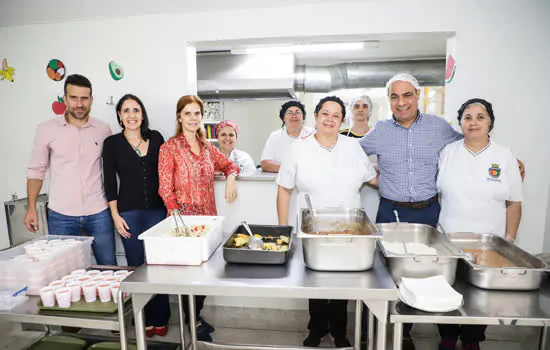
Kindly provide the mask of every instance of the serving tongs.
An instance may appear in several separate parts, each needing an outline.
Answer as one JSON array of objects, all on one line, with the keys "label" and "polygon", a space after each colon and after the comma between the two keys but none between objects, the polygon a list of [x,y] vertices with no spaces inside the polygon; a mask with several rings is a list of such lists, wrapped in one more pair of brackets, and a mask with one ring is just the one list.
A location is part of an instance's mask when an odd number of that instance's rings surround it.
[{"label": "serving tongs", "polygon": [[263,250],[264,248],[264,244],[262,240],[254,236],[251,230],[246,221],[244,221],[241,223],[247,232],[250,236],[250,241],[249,239],[248,245],[249,249]]},{"label": "serving tongs", "polygon": [[304,196],[311,216],[313,227],[315,234],[319,235],[319,232],[316,220],[311,202],[309,195],[306,193]]},{"label": "serving tongs", "polygon": [[[176,226],[176,237],[189,237],[190,235],[190,231],[188,227],[187,227],[179,210],[175,209],[172,213]],[[180,228],[178,224],[178,217],[182,225],[182,231]]]}]

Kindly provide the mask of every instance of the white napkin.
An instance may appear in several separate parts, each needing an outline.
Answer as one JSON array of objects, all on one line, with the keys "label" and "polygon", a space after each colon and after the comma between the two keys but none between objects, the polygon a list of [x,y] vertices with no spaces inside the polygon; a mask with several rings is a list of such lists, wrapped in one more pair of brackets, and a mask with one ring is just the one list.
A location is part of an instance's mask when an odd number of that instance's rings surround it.
[{"label": "white napkin", "polygon": [[463,299],[462,295],[454,290],[442,274],[434,277],[414,279],[416,278],[402,278],[399,287],[401,296],[407,304],[420,310],[433,311],[446,311],[458,309],[462,305]]}]

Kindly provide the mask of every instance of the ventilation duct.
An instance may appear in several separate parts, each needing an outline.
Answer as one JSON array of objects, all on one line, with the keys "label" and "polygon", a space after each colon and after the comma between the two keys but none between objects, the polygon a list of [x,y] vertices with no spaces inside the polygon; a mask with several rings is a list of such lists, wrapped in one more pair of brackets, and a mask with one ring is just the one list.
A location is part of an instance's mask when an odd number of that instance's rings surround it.
[{"label": "ventilation duct", "polygon": [[315,66],[301,65],[295,66],[293,54],[247,55],[232,55],[225,52],[221,54],[199,54],[197,58],[198,95],[204,99],[267,99],[271,98],[286,99],[296,98],[295,92],[314,92],[327,93],[338,89],[371,88],[384,87],[386,82],[394,75],[398,73],[409,73],[414,75],[422,86],[444,86],[445,64],[445,59],[350,63],[327,66]]},{"label": "ventilation duct", "polygon": [[385,87],[386,82],[394,75],[400,73],[409,73],[416,77],[421,86],[443,86],[445,73],[445,59],[435,59],[433,60],[420,60],[377,62],[349,63],[340,64],[329,66],[312,66],[302,65],[296,66],[294,89],[301,92],[328,92],[341,89],[370,88],[374,88]]}]

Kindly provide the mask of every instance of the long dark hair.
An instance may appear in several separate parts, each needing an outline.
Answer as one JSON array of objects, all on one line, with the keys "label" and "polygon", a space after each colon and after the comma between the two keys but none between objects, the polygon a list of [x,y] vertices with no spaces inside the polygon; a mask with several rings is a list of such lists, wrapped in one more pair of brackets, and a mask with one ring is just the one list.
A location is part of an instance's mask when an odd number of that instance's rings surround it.
[{"label": "long dark hair", "polygon": [[119,125],[124,129],[124,125],[121,120],[119,114],[121,110],[123,103],[127,100],[133,100],[139,104],[142,112],[142,122],[140,128],[140,133],[143,140],[148,140],[151,136],[151,131],[149,128],[149,123],[147,113],[144,105],[142,101],[136,96],[132,94],[126,94],[119,100],[116,106],[116,115]]}]

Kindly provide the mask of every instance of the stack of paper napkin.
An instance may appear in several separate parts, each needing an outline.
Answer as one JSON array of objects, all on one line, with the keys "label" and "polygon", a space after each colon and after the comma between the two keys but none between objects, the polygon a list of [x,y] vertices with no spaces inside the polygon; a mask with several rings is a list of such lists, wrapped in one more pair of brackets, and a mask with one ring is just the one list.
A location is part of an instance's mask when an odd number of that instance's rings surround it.
[{"label": "stack of paper napkin", "polygon": [[402,278],[399,287],[401,297],[405,303],[415,308],[426,311],[435,312],[442,312],[456,310],[462,305],[463,299],[462,295],[454,290],[442,274],[434,277],[424,278]]}]

